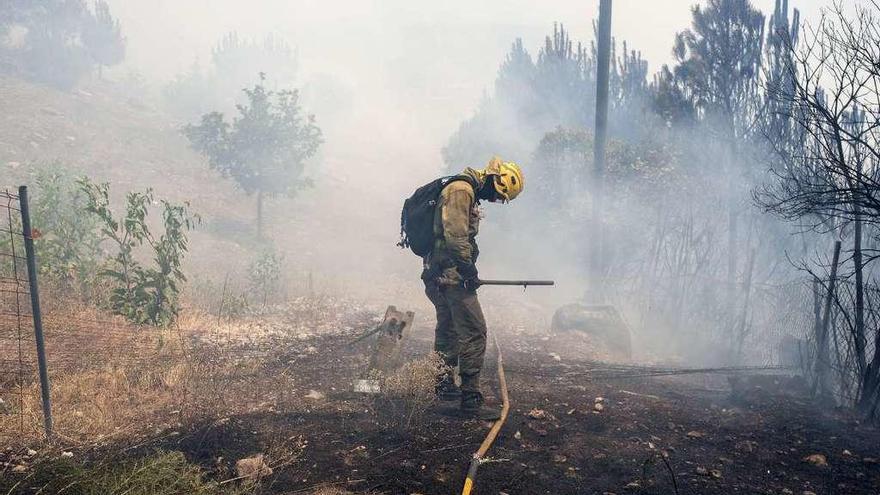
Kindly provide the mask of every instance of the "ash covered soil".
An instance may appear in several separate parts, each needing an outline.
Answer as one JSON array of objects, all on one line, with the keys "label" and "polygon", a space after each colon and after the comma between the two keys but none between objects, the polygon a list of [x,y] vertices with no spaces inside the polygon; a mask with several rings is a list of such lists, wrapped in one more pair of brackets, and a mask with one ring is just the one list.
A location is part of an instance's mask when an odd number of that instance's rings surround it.
[{"label": "ash covered soil", "polygon": [[[726,493],[761,494],[878,494],[880,485],[880,431],[842,409],[812,401],[797,380],[779,375],[724,376],[714,375],[645,376],[645,368],[632,368],[621,377],[621,367],[576,358],[572,348],[562,358],[552,338],[496,325],[511,401],[510,414],[477,477],[475,494],[703,494]],[[86,465],[144,458],[158,452],[179,451],[210,479],[240,489],[235,461],[262,453],[273,470],[246,493],[313,494],[328,486],[353,493],[416,494],[430,495],[460,493],[470,459],[489,430],[490,423],[458,420],[443,413],[447,403],[436,403],[407,429],[374,398],[351,393],[351,382],[367,370],[370,342],[348,345],[352,338],[376,321],[373,313],[356,315],[353,322],[328,325],[346,330],[290,335],[273,331],[271,339],[250,338],[237,344],[205,343],[222,350],[208,361],[235,359],[251,364],[233,378],[212,377],[209,384],[223,400],[202,413],[185,418],[170,408],[144,423],[138,433],[88,445],[64,446]],[[431,350],[430,327],[423,321],[405,343],[406,360],[426,355]],[[498,403],[497,355],[490,341],[483,388],[490,401]],[[0,486],[11,487],[10,493],[35,493],[39,483],[16,484],[21,476],[7,470],[0,472]],[[290,321],[301,321],[305,317],[293,312]],[[242,407],[220,410],[235,401]]]},{"label": "ash covered soil", "polygon": [[[501,340],[511,403],[510,415],[489,455],[493,461],[480,467],[475,494],[675,493],[876,494],[880,488],[880,432],[843,411],[813,403],[799,393],[796,382],[779,376],[744,378],[733,394],[726,379],[709,380],[692,377],[639,377],[593,381],[587,376],[595,364],[562,360],[543,350],[543,339],[505,338],[502,332]],[[366,348],[345,345],[351,337],[318,337],[306,345],[318,351],[285,363],[296,368],[297,381],[310,393],[292,399],[296,412],[274,403],[262,411],[198,425],[156,445],[184,452],[192,460],[210,469],[257,452],[270,451],[285,439],[300,448],[297,458],[262,481],[262,488],[271,493],[302,493],[327,484],[357,493],[420,494],[459,494],[471,456],[488,431],[490,423],[453,419],[444,414],[440,403],[411,430],[389,428],[369,400],[348,393],[351,382],[366,367]],[[486,395],[498,402],[495,352],[488,351]],[[411,358],[430,351],[430,341],[422,334],[410,340],[405,351]]]}]

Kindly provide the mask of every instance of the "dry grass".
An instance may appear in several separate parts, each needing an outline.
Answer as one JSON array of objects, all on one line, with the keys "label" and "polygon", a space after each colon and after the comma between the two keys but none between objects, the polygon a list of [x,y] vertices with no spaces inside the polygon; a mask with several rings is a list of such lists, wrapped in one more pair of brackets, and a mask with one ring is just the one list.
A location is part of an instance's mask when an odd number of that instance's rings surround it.
[{"label": "dry grass", "polygon": [[381,423],[387,427],[408,430],[421,426],[426,413],[436,400],[435,387],[437,377],[444,369],[444,364],[440,356],[434,352],[426,356],[406,363],[398,369],[386,375],[379,377],[381,392],[375,400],[374,408]]},{"label": "dry grass", "polygon": [[[284,391],[293,389],[286,373],[262,373],[272,356],[272,349],[258,349],[246,343],[229,343],[225,337],[247,331],[229,323],[218,323],[211,316],[187,315],[177,328],[164,330],[132,327],[100,313],[79,310],[65,314],[56,312],[46,317],[46,334],[55,434],[67,446],[98,446],[120,438],[153,435],[176,428],[189,421],[251,411],[263,404],[279,402]],[[38,380],[35,369],[29,367],[24,373],[26,380],[23,388],[8,384],[0,393],[10,410],[5,414],[0,413],[0,445],[11,447],[33,447],[43,442],[43,422]],[[26,362],[36,362],[34,349],[26,349]]]},{"label": "dry grass", "polygon": [[[133,326],[94,309],[72,304],[49,311],[45,317],[55,439],[51,445],[45,441],[38,379],[34,367],[26,369],[24,386],[20,389],[15,381],[0,382],[0,395],[7,404],[0,414],[0,493],[15,493],[19,488],[56,494],[59,479],[74,486],[63,493],[205,493],[257,493],[261,484],[237,480],[235,472],[221,465],[192,465],[176,452],[159,452],[139,458],[171,437],[209,425],[223,425],[233,416],[316,407],[301,401],[302,379],[287,363],[293,355],[312,353],[301,326],[286,323],[299,317],[285,314],[266,321],[217,321],[216,316],[186,310],[174,328],[162,329]],[[281,471],[298,459],[307,443],[300,438],[281,431],[267,434],[262,450],[273,470]],[[135,458],[122,461],[107,452],[130,452]],[[33,347],[24,349],[25,361],[36,362]],[[26,327],[22,341],[33,345],[32,328]],[[17,356],[17,344],[11,341],[9,351]],[[101,485],[120,487],[118,491],[102,490]],[[62,451],[73,451],[73,458],[61,457]],[[23,473],[7,476],[14,469],[24,468]],[[3,482],[22,484],[16,489]]]},{"label": "dry grass", "polygon": [[64,493],[78,495],[122,494],[133,495],[172,495],[183,494],[206,495],[233,495],[246,492],[242,486],[222,485],[205,479],[204,472],[199,466],[189,463],[182,453],[161,451],[143,458],[122,462],[107,461],[85,467],[72,460],[64,459],[46,460],[27,476],[16,481],[12,478],[4,480],[0,477],[0,489],[12,493],[24,487],[39,487],[39,493]]},{"label": "dry grass", "polygon": [[[295,374],[291,369],[279,368],[279,355],[306,346],[302,341],[309,336],[343,326],[339,320],[324,314],[344,314],[322,298],[299,302],[293,301],[278,314],[234,321],[218,321],[218,317],[191,309],[182,314],[174,328],[166,329],[133,326],[123,320],[81,303],[56,304],[45,313],[44,321],[55,431],[58,438],[67,446],[96,446],[122,438],[154,435],[200,419],[216,419],[239,413],[247,413],[281,406],[293,411],[302,404],[295,401]],[[18,374],[19,340],[14,333],[0,333],[0,354],[5,374],[0,374],[0,395],[7,411],[0,410],[0,445],[7,447],[35,447],[43,442],[43,424],[32,327],[25,321],[21,338],[23,369]],[[305,315],[319,314],[323,319],[322,326],[312,327]],[[0,319],[0,329],[10,328],[9,321]]]}]

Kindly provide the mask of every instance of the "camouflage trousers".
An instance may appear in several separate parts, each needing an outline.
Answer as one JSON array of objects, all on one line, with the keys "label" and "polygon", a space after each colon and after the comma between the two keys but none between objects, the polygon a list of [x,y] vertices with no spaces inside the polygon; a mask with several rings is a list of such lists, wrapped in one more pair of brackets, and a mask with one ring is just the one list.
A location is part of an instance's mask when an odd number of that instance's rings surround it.
[{"label": "camouflage trousers", "polygon": [[475,291],[466,289],[457,285],[439,285],[433,281],[425,281],[425,293],[436,308],[436,323],[434,348],[443,358],[446,364],[453,367],[457,364],[462,383],[462,392],[479,392],[479,378],[483,363],[487,339],[487,328],[482,310]]}]

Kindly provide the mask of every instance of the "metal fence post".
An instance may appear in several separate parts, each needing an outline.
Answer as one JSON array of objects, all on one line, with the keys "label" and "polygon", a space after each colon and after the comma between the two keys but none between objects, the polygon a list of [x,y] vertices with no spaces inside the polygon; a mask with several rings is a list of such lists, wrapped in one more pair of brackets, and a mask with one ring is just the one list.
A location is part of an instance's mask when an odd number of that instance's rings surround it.
[{"label": "metal fence post", "polygon": [[45,430],[48,439],[52,439],[52,424],[50,390],[46,361],[44,340],[37,280],[37,271],[32,233],[29,214],[27,186],[19,186],[19,193],[22,227],[26,254],[30,293],[38,362]]}]

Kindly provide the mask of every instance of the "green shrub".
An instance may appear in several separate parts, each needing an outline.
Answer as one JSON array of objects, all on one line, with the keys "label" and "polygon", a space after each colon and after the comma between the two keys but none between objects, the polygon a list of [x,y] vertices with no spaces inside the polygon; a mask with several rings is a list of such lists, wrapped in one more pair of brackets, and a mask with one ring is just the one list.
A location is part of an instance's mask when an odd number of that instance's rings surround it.
[{"label": "green shrub", "polygon": [[[180,268],[187,249],[187,233],[200,221],[198,216],[190,212],[188,203],[177,205],[161,200],[164,231],[158,238],[151,232],[147,223],[149,208],[154,202],[152,190],[148,189],[142,192],[130,192],[126,197],[126,210],[124,216],[117,218],[109,207],[109,183],[96,184],[83,177],[78,183],[88,198],[86,210],[98,219],[101,233],[113,246],[114,254],[105,260],[101,276],[111,280],[113,285],[109,303],[111,309],[134,323],[164,326],[172,323],[178,314],[181,285],[186,279]],[[153,257],[153,266],[146,266],[135,258],[136,250],[147,246]]]},{"label": "green shrub", "polygon": [[101,237],[97,229],[97,219],[90,215],[84,215],[88,204],[88,199],[85,193],[65,170],[56,167],[53,171],[38,171],[35,178],[35,190],[30,205],[33,227],[41,233],[35,245],[39,274],[60,288],[84,296],[90,295],[94,290],[100,254]]},{"label": "green shrub", "polygon": [[[87,198],[68,172],[56,164],[49,170],[40,168],[33,174],[29,197],[31,223],[35,240],[36,260],[41,281],[47,282],[49,286],[83,298],[91,296],[95,288],[97,268],[100,258],[101,237],[97,229],[96,218],[86,214]],[[4,213],[0,223],[4,231],[0,237],[0,253],[12,254],[14,248],[16,256],[24,256],[21,219],[17,211],[8,216]],[[14,268],[20,278],[26,278],[26,265],[21,258],[13,268],[11,257],[4,256],[0,263],[0,275],[11,276]],[[19,209],[18,201],[14,201],[13,208]],[[15,233],[11,238],[7,229]]]},{"label": "green shrub", "polygon": [[264,306],[278,299],[277,296],[282,290],[282,272],[284,261],[284,256],[271,247],[265,247],[258,254],[256,258],[250,265],[248,269],[248,279],[253,293],[260,303]]}]

